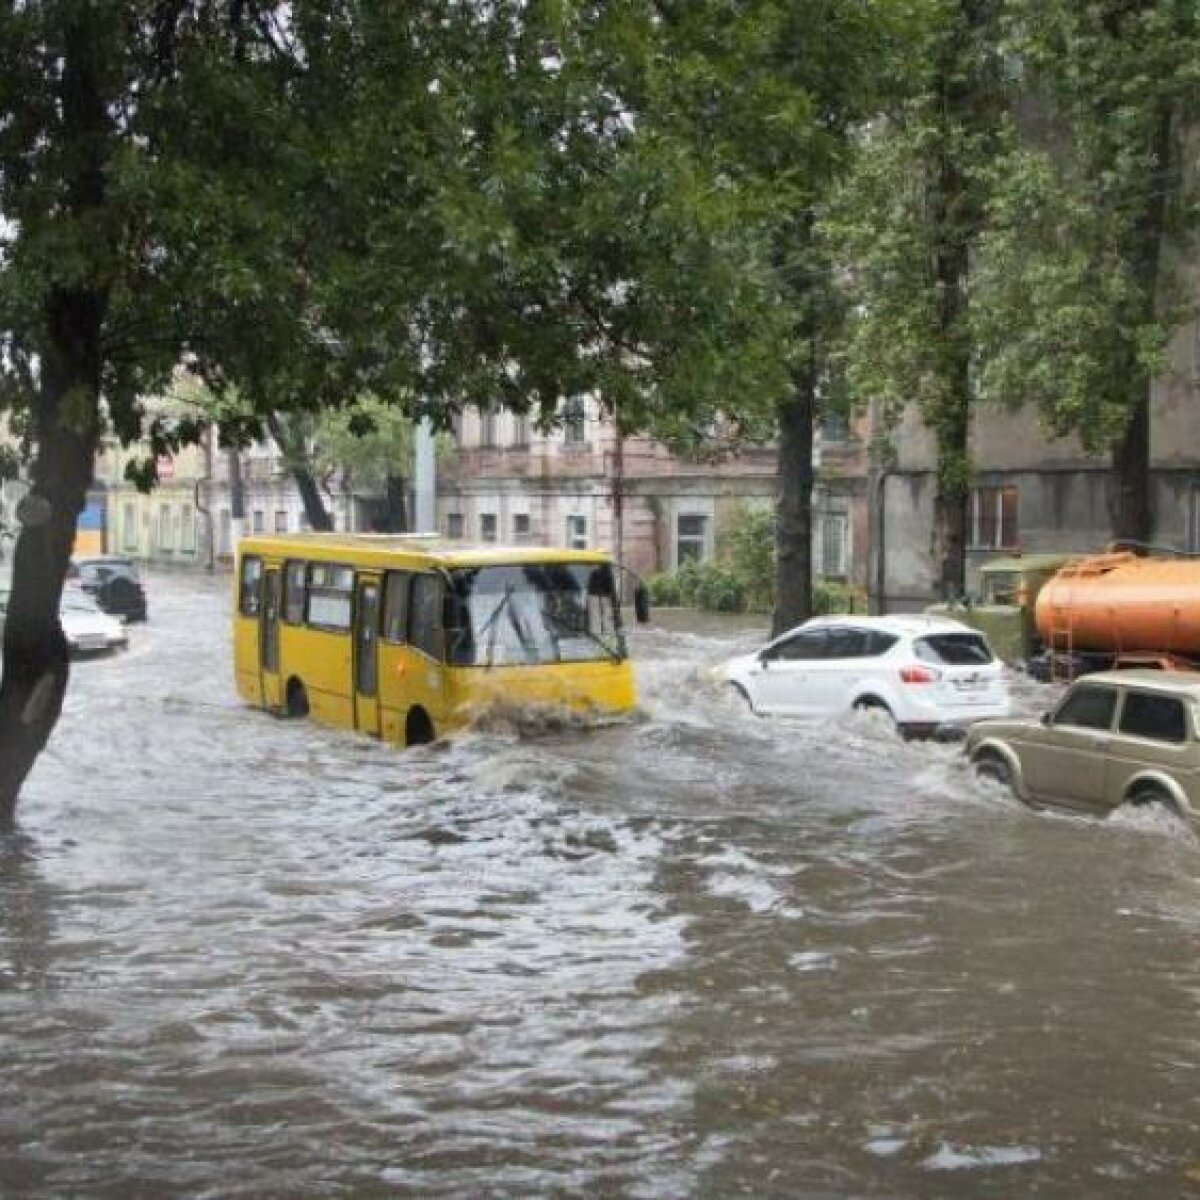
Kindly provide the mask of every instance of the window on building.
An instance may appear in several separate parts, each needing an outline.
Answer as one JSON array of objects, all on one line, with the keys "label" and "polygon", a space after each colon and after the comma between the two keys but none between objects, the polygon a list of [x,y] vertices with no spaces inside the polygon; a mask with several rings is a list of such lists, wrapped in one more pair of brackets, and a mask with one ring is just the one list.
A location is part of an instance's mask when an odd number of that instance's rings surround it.
[{"label": "window on building", "polygon": [[495,513],[482,513],[480,517],[480,536],[482,541],[486,543],[495,543],[498,539],[498,521]]},{"label": "window on building", "polygon": [[277,533],[286,533],[288,530],[288,513],[284,510],[276,510],[274,514],[274,531]]},{"label": "window on building", "polygon": [[586,411],[584,399],[580,396],[568,397],[564,404],[563,415],[563,421],[564,441],[569,445],[580,445],[585,442],[586,430]]},{"label": "window on building", "polygon": [[830,443],[836,443],[845,442],[849,437],[850,431],[848,418],[844,413],[833,411],[822,415],[820,419],[820,435],[823,442]]},{"label": "window on building", "polygon": [[195,521],[192,506],[186,504],[181,506],[180,513],[180,548],[183,553],[194,554],[196,549],[196,534]]},{"label": "window on building", "polygon": [[252,517],[252,528],[253,532],[258,533],[264,532],[265,526],[265,519],[263,511],[259,510],[254,510]]},{"label": "window on building", "polygon": [[159,508],[158,539],[158,549],[169,552],[174,546],[172,512],[169,504],[162,504]]},{"label": "window on building", "polygon": [[484,447],[495,447],[497,443],[497,411],[493,408],[480,408],[480,444]]},{"label": "window on building", "polygon": [[707,557],[707,539],[708,517],[700,514],[679,514],[677,518],[676,539],[676,558],[677,566],[689,561],[701,561]]},{"label": "window on building", "polygon": [[531,541],[532,533],[531,515],[524,513],[518,513],[513,515],[513,536],[515,544],[527,544]]},{"label": "window on building", "polygon": [[1200,553],[1200,484],[1194,484],[1190,490],[1188,510],[1188,519],[1187,548],[1189,552]]},{"label": "window on building", "polygon": [[588,525],[586,516],[574,514],[566,517],[566,544],[568,548],[582,550],[588,548]]},{"label": "window on building", "polygon": [[462,445],[463,441],[463,419],[461,411],[454,411],[451,416],[450,421],[450,433],[456,445]]},{"label": "window on building", "polygon": [[828,499],[814,512],[813,535],[814,567],[818,575],[825,578],[845,578],[848,573],[850,554],[849,546],[850,530],[849,518],[844,500]]},{"label": "window on building", "polygon": [[523,448],[528,446],[530,441],[530,427],[528,415],[519,413],[514,413],[513,420],[512,447]]},{"label": "window on building", "polygon": [[981,549],[1016,549],[1019,543],[1018,508],[1018,491],[1014,485],[976,487],[971,490],[969,512],[969,535],[971,547]]},{"label": "window on building", "polygon": [[451,538],[462,538],[464,533],[464,518],[462,513],[448,513],[446,519],[446,528],[447,536]]},{"label": "window on building", "polygon": [[218,538],[217,553],[223,556],[229,556],[232,552],[232,518],[230,509],[220,509],[218,524]]},{"label": "window on building", "polygon": [[136,505],[132,502],[125,502],[123,506],[122,531],[122,548],[127,551],[135,551],[138,547],[138,540],[136,518]]}]

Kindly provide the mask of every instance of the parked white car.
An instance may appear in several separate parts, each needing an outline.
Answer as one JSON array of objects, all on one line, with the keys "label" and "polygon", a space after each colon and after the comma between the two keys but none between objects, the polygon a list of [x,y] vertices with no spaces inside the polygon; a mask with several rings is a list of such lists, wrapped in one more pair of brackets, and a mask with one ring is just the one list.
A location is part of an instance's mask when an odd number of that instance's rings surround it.
[{"label": "parked white car", "polygon": [[1011,706],[1006,671],[980,632],[951,618],[921,615],[868,617],[849,615],[815,618],[771,641],[763,650],[728,661],[720,673],[758,714],[813,717],[857,709],[878,709],[890,715],[903,733],[917,735],[965,726],[976,720],[1007,715]]},{"label": "parked white car", "polygon": [[[126,648],[128,641],[126,626],[118,619],[104,612],[90,595],[76,587],[70,586],[64,589],[60,606],[60,621],[72,654],[92,654]],[[2,629],[8,606],[9,592],[3,589],[0,593],[0,629]]]}]

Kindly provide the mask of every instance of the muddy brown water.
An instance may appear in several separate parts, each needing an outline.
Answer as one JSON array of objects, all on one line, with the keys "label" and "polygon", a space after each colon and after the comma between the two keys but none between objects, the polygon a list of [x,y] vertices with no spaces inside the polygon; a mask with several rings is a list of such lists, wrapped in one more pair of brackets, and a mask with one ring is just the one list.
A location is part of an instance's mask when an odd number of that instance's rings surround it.
[{"label": "muddy brown water", "polygon": [[[803,724],[755,720],[709,680],[711,666],[757,641],[750,623],[671,621],[634,634],[643,711],[636,720],[588,730],[498,717],[450,743],[401,754],[351,736],[246,711],[231,691],[224,581],[156,575],[150,579],[151,623],[134,628],[128,655],[77,666],[62,725],[28,785],[17,831],[0,839],[0,1195],[7,1197],[519,1196],[1104,1197],[1200,1195],[1200,846],[1180,825],[1151,818],[1091,822],[1032,813],[969,777],[956,746],[905,743],[869,717]],[[1046,698],[1030,685],[1021,702],[1036,709]]]}]

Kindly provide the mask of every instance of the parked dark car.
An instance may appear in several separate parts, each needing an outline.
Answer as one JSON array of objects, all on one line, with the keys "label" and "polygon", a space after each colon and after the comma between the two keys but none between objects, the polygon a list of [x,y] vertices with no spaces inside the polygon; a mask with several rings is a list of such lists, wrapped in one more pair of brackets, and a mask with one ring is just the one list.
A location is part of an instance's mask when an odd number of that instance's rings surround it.
[{"label": "parked dark car", "polygon": [[103,610],[131,622],[145,621],[148,615],[146,598],[135,563],[129,558],[108,555],[83,557],[73,560],[68,570],[68,578],[77,580],[81,588],[92,595]]}]

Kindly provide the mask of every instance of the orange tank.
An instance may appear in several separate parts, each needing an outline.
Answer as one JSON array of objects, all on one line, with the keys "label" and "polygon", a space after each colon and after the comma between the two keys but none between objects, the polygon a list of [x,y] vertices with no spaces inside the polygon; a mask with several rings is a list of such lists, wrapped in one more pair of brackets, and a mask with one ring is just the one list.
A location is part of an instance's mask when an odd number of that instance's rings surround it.
[{"label": "orange tank", "polygon": [[1044,585],[1036,600],[1036,625],[1046,647],[1059,652],[1158,653],[1200,658],[1200,559],[1139,557],[1126,551],[1089,556],[1066,565]]}]

